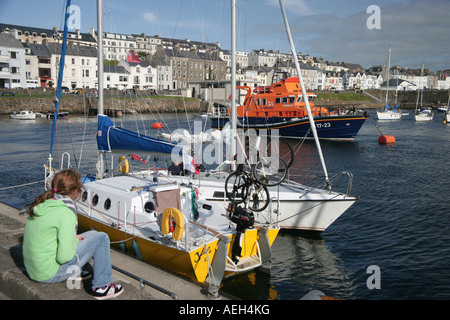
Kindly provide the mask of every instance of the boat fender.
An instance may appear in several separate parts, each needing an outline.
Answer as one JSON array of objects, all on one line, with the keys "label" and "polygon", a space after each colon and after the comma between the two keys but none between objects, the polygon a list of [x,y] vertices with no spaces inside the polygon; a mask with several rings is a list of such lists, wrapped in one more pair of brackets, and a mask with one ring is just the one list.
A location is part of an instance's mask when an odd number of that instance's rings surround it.
[{"label": "boat fender", "polygon": [[138,243],[134,240],[133,239],[131,247],[133,251],[134,255],[137,259],[142,260],[142,257]]},{"label": "boat fender", "polygon": [[[172,235],[175,240],[179,240],[182,238],[184,230],[184,218],[183,214],[179,209],[175,208],[168,208],[163,211],[161,222],[161,230],[164,235],[168,234],[168,233],[172,232]],[[174,225],[171,223],[174,222]]]},{"label": "boat fender", "polygon": [[129,171],[129,164],[128,159],[124,156],[120,156],[118,160],[119,164],[119,171],[123,173],[128,173]]}]

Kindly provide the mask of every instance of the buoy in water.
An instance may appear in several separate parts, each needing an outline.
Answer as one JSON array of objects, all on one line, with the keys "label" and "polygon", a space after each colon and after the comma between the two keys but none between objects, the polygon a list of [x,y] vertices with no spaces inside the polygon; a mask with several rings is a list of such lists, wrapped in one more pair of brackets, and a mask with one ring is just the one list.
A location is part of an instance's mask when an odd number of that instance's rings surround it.
[{"label": "buoy in water", "polygon": [[388,144],[395,144],[395,137],[391,135],[381,135],[378,140],[379,144],[385,145]]},{"label": "buoy in water", "polygon": [[159,122],[155,123],[153,123],[152,128],[155,129],[159,129],[164,128],[164,127],[163,123]]}]

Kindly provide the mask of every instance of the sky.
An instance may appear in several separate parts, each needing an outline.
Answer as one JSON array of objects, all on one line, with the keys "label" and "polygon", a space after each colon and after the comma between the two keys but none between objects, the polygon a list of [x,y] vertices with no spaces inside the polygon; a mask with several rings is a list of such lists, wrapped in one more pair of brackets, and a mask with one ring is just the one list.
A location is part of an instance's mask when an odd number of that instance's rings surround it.
[{"label": "sky", "polygon": [[[296,51],[326,60],[336,62],[356,63],[366,68],[376,65],[386,65],[389,46],[392,46],[391,65],[417,69],[423,63],[426,68],[434,71],[450,69],[450,0],[283,0],[295,45]],[[163,37],[209,42],[220,42],[222,49],[231,49],[230,38],[230,0],[104,0],[104,31],[126,34],[136,34],[159,35]],[[237,50],[247,51],[263,49],[289,53],[290,50],[278,0],[237,0]],[[50,29],[54,26],[63,29],[63,12],[64,0],[0,0],[0,23],[5,23]],[[96,28],[96,0],[72,0],[72,4],[80,7],[79,24],[82,32],[88,32],[91,27]]]}]

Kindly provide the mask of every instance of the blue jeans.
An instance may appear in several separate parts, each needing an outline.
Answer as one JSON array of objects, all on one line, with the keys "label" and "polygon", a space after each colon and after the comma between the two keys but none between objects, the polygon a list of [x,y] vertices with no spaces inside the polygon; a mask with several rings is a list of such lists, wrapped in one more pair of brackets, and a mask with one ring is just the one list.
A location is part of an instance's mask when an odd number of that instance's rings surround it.
[{"label": "blue jeans", "polygon": [[70,277],[80,276],[82,268],[92,257],[94,260],[92,288],[96,288],[108,285],[113,282],[110,252],[110,243],[108,235],[103,232],[99,232],[92,230],[81,234],[85,238],[78,243],[76,253],[73,259],[66,263],[62,264],[56,274],[51,279],[44,281],[40,281],[43,283],[57,283],[65,281]]}]

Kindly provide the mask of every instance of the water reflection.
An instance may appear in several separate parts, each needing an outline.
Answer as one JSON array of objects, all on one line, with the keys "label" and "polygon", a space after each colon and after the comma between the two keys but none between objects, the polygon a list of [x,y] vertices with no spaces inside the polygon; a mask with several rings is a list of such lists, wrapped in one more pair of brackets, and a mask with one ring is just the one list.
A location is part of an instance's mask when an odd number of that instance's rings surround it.
[{"label": "water reflection", "polygon": [[272,263],[270,274],[256,271],[237,277],[226,280],[222,290],[239,298],[262,300],[294,300],[299,299],[312,290],[320,290],[329,296],[344,299],[354,296],[356,287],[350,271],[343,267],[342,262],[330,249],[325,240],[317,234],[309,234],[289,233],[284,231],[277,238],[272,247]]}]

